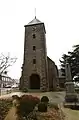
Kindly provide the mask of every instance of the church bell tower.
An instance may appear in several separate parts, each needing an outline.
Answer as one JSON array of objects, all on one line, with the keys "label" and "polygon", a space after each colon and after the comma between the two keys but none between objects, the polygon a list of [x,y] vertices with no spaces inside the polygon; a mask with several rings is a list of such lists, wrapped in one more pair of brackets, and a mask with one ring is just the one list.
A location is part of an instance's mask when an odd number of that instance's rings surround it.
[{"label": "church bell tower", "polygon": [[35,89],[35,90],[37,89],[41,91],[47,91],[48,87],[48,77],[47,60],[46,43],[45,33],[46,34],[44,23],[40,21],[35,17],[33,20],[26,25],[25,26],[25,30],[24,47],[24,56],[22,70],[22,74],[20,80],[20,89],[23,90],[25,88],[31,89]]}]

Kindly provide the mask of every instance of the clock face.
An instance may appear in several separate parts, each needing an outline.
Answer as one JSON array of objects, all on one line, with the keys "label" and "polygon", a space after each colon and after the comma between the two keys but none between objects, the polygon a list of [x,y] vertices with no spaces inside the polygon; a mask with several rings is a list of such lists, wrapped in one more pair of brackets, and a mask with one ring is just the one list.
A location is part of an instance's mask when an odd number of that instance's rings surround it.
[{"label": "clock face", "polygon": [[32,30],[35,31],[36,29],[36,27],[33,27]]}]

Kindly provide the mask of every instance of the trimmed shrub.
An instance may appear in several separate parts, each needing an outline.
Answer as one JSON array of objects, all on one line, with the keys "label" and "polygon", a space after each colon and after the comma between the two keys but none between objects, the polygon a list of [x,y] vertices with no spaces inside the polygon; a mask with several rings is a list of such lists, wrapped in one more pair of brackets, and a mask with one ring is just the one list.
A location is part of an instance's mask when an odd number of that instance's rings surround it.
[{"label": "trimmed shrub", "polygon": [[38,105],[38,111],[41,112],[47,112],[47,104],[43,102],[40,102]]},{"label": "trimmed shrub", "polygon": [[49,98],[47,96],[43,96],[41,99],[41,103],[42,102],[48,103],[49,102]]},{"label": "trimmed shrub", "polygon": [[28,92],[28,89],[27,88],[23,88],[22,92]]},{"label": "trimmed shrub", "polygon": [[21,112],[22,116],[26,116],[31,112],[32,112],[36,105],[37,104],[41,101],[40,100],[38,97],[35,97],[31,95],[24,95],[20,97],[20,109],[19,107],[20,110],[20,114]]}]

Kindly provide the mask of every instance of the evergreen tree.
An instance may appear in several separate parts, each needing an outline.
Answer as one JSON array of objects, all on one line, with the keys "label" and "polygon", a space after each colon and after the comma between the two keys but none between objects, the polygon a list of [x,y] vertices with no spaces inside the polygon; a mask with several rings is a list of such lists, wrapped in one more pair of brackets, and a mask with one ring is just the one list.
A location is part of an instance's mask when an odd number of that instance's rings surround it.
[{"label": "evergreen tree", "polygon": [[69,65],[70,63],[71,70],[72,80],[76,75],[75,82],[79,82],[79,45],[76,45],[72,47],[74,48],[72,52],[70,52],[69,50],[68,55],[64,54],[62,56],[62,60],[60,60],[61,66],[61,71],[63,76],[65,76],[65,65],[66,61],[65,63],[66,58],[67,58]]}]

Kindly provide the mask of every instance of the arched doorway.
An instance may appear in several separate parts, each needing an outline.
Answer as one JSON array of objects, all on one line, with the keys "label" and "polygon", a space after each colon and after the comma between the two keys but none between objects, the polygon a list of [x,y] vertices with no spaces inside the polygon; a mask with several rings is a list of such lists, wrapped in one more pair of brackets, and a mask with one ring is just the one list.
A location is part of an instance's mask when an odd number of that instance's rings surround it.
[{"label": "arched doorway", "polygon": [[37,74],[32,74],[30,77],[30,89],[40,89],[40,76]]}]

